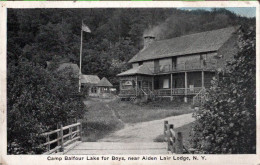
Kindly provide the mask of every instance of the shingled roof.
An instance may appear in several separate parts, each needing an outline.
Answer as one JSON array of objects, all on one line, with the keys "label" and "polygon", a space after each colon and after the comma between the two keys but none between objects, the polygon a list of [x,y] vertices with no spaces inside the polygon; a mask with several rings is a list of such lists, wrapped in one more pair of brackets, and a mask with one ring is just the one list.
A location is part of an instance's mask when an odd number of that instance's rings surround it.
[{"label": "shingled roof", "polygon": [[100,81],[99,77],[96,75],[81,75],[81,83],[88,84],[97,85]]},{"label": "shingled roof", "polygon": [[146,49],[142,50],[132,58],[129,62],[131,63],[141,61],[163,58],[168,57],[185,55],[189,54],[200,53],[205,52],[216,51],[230,38],[232,34],[238,30],[239,26],[235,26],[237,27],[231,27],[215,30],[198,33],[183,36],[165,40],[157,41],[155,41],[149,45]]},{"label": "shingled roof", "polygon": [[130,69],[117,75],[117,76],[121,76],[134,75],[138,74],[145,75],[153,75],[152,71],[144,65],[140,65],[140,66]]},{"label": "shingled roof", "polygon": [[104,77],[103,77],[96,86],[101,87],[113,87],[113,85]]}]

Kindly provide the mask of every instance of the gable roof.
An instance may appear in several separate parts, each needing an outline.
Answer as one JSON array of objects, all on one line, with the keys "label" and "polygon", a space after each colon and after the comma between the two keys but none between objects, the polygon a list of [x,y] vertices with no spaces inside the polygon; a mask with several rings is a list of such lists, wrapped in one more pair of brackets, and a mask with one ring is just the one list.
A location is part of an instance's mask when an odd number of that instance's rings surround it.
[{"label": "gable roof", "polygon": [[141,61],[163,58],[167,57],[184,55],[198,53],[214,51],[216,51],[230,38],[233,33],[237,31],[240,26],[234,26],[236,27],[231,27],[215,30],[198,33],[182,36],[170,39],[158,41],[155,41],[149,45],[146,49],[142,50],[133,57],[129,62],[131,63]]},{"label": "gable roof", "polygon": [[130,69],[117,75],[117,76],[121,76],[134,75],[138,74],[147,75],[153,75],[152,71],[147,67],[144,65],[140,65],[140,66]]},{"label": "gable roof", "polygon": [[96,86],[103,87],[112,87],[113,85],[104,77],[103,77]]},{"label": "gable roof", "polygon": [[99,83],[100,79],[97,75],[81,75],[81,83],[87,84],[91,84],[95,85]]}]

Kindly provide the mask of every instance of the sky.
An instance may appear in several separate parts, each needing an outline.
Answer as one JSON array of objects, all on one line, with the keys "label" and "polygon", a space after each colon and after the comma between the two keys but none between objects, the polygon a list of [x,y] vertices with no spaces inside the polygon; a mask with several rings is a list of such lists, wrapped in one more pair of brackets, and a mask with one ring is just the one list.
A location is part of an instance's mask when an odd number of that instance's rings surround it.
[{"label": "sky", "polygon": [[[224,8],[239,15],[247,17],[255,17],[256,15],[256,8],[254,7],[226,7],[228,8]],[[196,10],[200,9],[201,10],[205,10],[209,11],[213,9],[214,8],[182,8],[180,9],[187,10]]]}]

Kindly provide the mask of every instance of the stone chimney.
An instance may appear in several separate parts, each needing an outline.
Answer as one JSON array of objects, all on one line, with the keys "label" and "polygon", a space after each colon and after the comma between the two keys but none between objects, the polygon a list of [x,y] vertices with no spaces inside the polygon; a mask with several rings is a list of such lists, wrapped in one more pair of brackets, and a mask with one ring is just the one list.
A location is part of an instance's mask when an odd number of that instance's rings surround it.
[{"label": "stone chimney", "polygon": [[144,35],[144,49],[148,47],[153,41],[154,43],[155,37],[156,36],[150,35]]}]

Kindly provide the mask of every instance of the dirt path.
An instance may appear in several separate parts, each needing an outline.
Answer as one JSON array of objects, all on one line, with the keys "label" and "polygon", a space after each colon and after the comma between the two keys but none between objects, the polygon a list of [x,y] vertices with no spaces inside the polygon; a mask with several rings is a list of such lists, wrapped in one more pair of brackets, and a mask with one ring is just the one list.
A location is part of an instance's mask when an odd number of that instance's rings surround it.
[{"label": "dirt path", "polygon": [[111,111],[114,117],[115,116],[118,120],[118,121],[122,123],[124,125],[126,124],[121,120],[120,116],[117,111],[116,111],[113,109],[107,104],[105,106],[109,108]]},{"label": "dirt path", "polygon": [[174,124],[175,129],[176,128],[184,125],[194,121],[196,119],[192,118],[192,113],[189,114],[187,114],[176,116],[170,117],[163,119],[150,121],[126,125],[125,126],[124,128],[109,135],[104,138],[99,140],[101,142],[152,142],[155,138],[163,133],[163,126],[164,120],[168,120],[170,124]]}]

